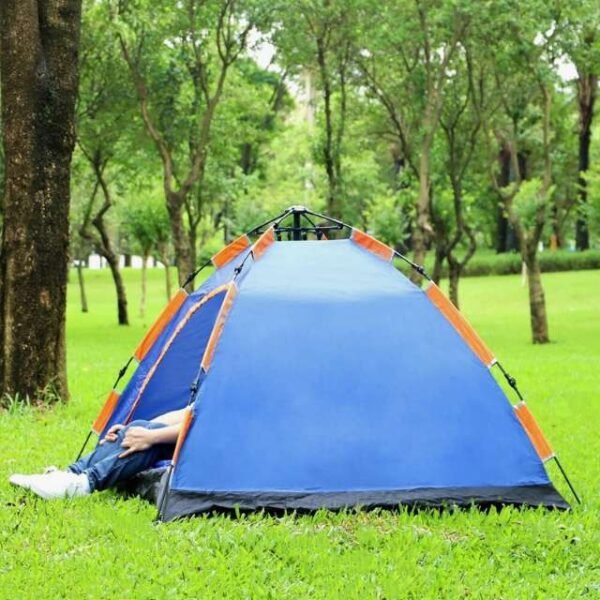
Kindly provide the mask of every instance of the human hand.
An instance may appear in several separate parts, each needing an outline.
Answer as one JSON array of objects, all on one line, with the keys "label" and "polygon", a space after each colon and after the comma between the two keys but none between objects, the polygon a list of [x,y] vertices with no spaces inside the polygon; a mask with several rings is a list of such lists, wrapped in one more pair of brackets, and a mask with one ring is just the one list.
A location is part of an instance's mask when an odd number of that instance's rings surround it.
[{"label": "human hand", "polygon": [[116,424],[111,426],[106,435],[100,442],[100,445],[102,445],[106,442],[112,442],[116,441],[118,432],[126,426],[122,424]]},{"label": "human hand", "polygon": [[133,453],[145,450],[151,447],[154,442],[153,431],[144,427],[130,427],[127,431],[121,445],[123,447],[128,449],[119,455],[119,458],[123,458]]}]

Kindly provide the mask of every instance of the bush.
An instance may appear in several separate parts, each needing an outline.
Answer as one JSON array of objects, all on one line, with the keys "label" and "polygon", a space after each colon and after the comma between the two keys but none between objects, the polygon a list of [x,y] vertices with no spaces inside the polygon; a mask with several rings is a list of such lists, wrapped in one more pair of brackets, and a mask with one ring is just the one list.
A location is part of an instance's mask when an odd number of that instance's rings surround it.
[{"label": "bush", "polygon": [[[600,250],[590,250],[578,252],[564,250],[552,251],[547,250],[538,254],[540,266],[542,273],[578,270],[600,269]],[[463,276],[506,275],[521,273],[522,264],[520,255],[515,252],[511,253],[495,254],[481,252],[476,254],[466,266]],[[433,269],[433,257],[429,255],[425,263],[426,272],[430,274]],[[406,274],[410,268],[404,262],[397,260],[396,264]],[[447,277],[448,273],[447,264],[443,266],[442,276]]]}]

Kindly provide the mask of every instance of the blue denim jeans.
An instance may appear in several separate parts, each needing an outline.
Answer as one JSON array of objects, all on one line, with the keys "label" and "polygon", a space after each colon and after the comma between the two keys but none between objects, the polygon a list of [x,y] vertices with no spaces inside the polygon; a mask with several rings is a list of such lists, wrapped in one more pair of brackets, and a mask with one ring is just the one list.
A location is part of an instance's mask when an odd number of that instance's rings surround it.
[{"label": "blue denim jeans", "polygon": [[157,429],[167,426],[163,424],[142,420],[132,422],[118,432],[116,441],[99,445],[90,453],[68,467],[70,471],[77,474],[86,473],[89,479],[91,491],[100,491],[111,487],[118,483],[126,480],[138,473],[153,466],[157,461],[172,459],[174,444],[157,444],[144,451],[135,452],[123,458],[119,458],[119,454],[123,453],[126,449],[120,446],[129,427],[144,427],[150,429]]}]

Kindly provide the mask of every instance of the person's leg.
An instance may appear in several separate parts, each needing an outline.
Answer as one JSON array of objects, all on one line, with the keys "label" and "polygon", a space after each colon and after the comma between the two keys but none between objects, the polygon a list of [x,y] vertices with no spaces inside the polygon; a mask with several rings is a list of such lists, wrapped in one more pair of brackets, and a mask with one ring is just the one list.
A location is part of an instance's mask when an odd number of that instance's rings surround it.
[{"label": "person's leg", "polygon": [[15,474],[8,479],[14,485],[28,489],[45,499],[68,498],[87,495],[96,490],[102,490],[112,486],[121,481],[129,478],[152,465],[159,460],[172,457],[174,446],[170,444],[156,445],[144,451],[136,452],[123,458],[118,456],[126,450],[121,445],[127,429],[134,426],[145,427],[152,429],[166,427],[162,424],[145,421],[135,421],[119,432],[117,440],[100,445],[90,454],[73,464],[65,471],[54,470],[45,474],[37,475],[25,475]]},{"label": "person's leg", "polygon": [[117,483],[125,480],[150,467],[159,460],[172,453],[173,449],[172,445],[161,444],[153,446],[146,450],[131,454],[123,458],[118,456],[125,451],[121,444],[128,428],[133,427],[143,427],[154,429],[165,427],[164,424],[146,421],[134,421],[125,428],[118,432],[117,439],[113,442],[108,442],[98,447],[92,453],[68,467],[70,471],[77,474],[85,473],[89,479],[91,491],[100,491],[113,486]]}]

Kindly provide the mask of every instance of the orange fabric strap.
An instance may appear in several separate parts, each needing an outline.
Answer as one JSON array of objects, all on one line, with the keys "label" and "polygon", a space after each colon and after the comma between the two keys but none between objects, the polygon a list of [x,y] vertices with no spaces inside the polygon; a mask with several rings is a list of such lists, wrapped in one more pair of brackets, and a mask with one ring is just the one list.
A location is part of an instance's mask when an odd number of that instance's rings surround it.
[{"label": "orange fabric strap", "polygon": [[491,351],[468,322],[453,304],[449,300],[435,283],[431,282],[425,293],[430,300],[440,311],[451,324],[473,351],[487,367],[490,367],[497,361]]},{"label": "orange fabric strap", "polygon": [[193,412],[191,408],[188,408],[185,413],[177,440],[172,460],[172,464],[175,465],[179,457],[183,444],[191,425],[193,418]]},{"label": "orange fabric strap", "polygon": [[163,310],[158,318],[148,331],[143,339],[135,350],[134,355],[138,362],[144,358],[156,340],[186,299],[188,295],[185,290],[180,289]]},{"label": "orange fabric strap", "polygon": [[254,244],[252,252],[255,260],[258,260],[275,241],[275,236],[274,229],[275,228],[271,227],[262,234]]},{"label": "orange fabric strap", "polygon": [[386,261],[391,261],[394,255],[394,250],[382,242],[371,236],[357,229],[352,229],[351,239],[353,242]]},{"label": "orange fabric strap", "polygon": [[112,390],[109,394],[102,408],[92,426],[92,431],[98,435],[101,434],[113,413],[120,395],[116,390]]},{"label": "orange fabric strap", "polygon": [[213,264],[216,268],[220,268],[238,256],[242,251],[250,246],[250,240],[246,235],[242,235],[222,249],[211,258]]},{"label": "orange fabric strap", "polygon": [[514,408],[517,417],[528,435],[540,458],[544,462],[555,456],[554,452],[530,410],[524,402],[519,402]]},{"label": "orange fabric strap", "polygon": [[203,356],[201,363],[202,367],[206,373],[211,365],[216,347],[221,335],[227,318],[230,312],[237,294],[237,287],[233,282],[229,284],[229,288],[221,306]]}]

